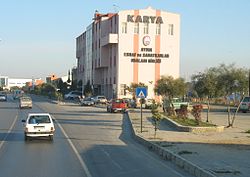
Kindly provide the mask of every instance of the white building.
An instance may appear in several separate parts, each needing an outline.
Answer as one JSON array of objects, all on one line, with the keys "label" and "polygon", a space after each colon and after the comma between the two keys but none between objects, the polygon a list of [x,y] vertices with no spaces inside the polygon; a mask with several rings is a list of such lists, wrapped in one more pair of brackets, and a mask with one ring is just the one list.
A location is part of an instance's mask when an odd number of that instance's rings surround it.
[{"label": "white building", "polygon": [[95,93],[107,96],[109,98],[117,97],[119,98],[132,96],[125,93],[125,88],[132,83],[145,83],[148,87],[148,98],[156,98],[153,90],[157,80],[163,75],[170,75],[175,78],[179,77],[180,45],[180,15],[150,8],[135,10],[126,10],[115,13],[110,13],[104,14],[96,13],[92,23],[83,34],[77,37],[76,49],[78,80],[82,80],[84,85],[89,81],[93,85]]},{"label": "white building", "polygon": [[21,88],[25,86],[27,86],[25,85],[29,82],[36,82],[36,80],[42,80],[40,79],[34,79],[30,78],[32,79],[24,78],[10,78],[6,76],[0,76],[1,84],[0,82],[0,87],[3,87],[5,89],[10,89],[12,87],[17,87]]}]

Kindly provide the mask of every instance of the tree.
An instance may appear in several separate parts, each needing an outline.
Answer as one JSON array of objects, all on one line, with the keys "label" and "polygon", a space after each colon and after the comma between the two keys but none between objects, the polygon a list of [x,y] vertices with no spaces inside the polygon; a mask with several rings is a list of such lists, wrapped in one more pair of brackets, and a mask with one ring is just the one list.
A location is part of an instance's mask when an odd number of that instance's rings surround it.
[{"label": "tree", "polygon": [[68,76],[67,83],[70,84],[71,82],[71,81],[70,77],[71,79],[70,74],[70,69],[68,72]]},{"label": "tree", "polygon": [[55,96],[56,89],[54,85],[46,83],[44,83],[43,85],[42,83],[41,90],[42,95],[46,95],[50,97],[50,98],[54,96]]},{"label": "tree", "polygon": [[224,95],[227,99],[228,115],[228,127],[232,127],[234,122],[235,117],[235,113],[233,119],[231,119],[231,114],[230,101],[229,96],[234,93],[239,93],[243,96],[247,91],[248,79],[248,70],[243,68],[236,68],[235,64],[225,65],[226,64],[221,64],[219,67],[219,74],[218,81],[220,89],[223,90],[224,94]]},{"label": "tree", "polygon": [[158,80],[156,86],[154,90],[157,94],[163,96],[164,103],[163,106],[164,110],[170,115],[174,115],[176,114],[174,110],[173,99],[175,97],[179,97],[183,98],[186,95],[187,91],[187,85],[184,80],[183,78],[179,78],[175,79],[171,76],[162,76],[160,80]]},{"label": "tree", "polygon": [[68,85],[67,82],[63,82],[62,79],[60,79],[57,84],[57,88],[58,88],[60,93],[64,95],[65,94],[68,92],[68,87],[67,89]]},{"label": "tree", "polygon": [[88,80],[87,83],[84,88],[84,95],[87,96],[91,96],[93,94],[93,90],[91,84],[90,85],[90,80]]},{"label": "tree", "polygon": [[156,104],[155,100],[153,100],[153,104],[151,106],[152,119],[153,121],[155,133],[154,134],[154,138],[156,138],[156,132],[157,130],[162,117],[162,116],[159,111],[158,109],[159,105],[157,104]]},{"label": "tree", "polygon": [[211,98],[215,96],[217,92],[217,79],[218,75],[215,68],[211,68],[202,73],[198,73],[200,74],[194,75],[192,76],[192,80],[194,87],[194,89],[198,94],[200,98],[206,97],[208,98],[207,105],[208,109],[207,110],[207,123],[208,121],[210,106],[210,102]]},{"label": "tree", "polygon": [[[195,90],[200,98],[208,97],[208,111],[210,110],[209,109],[210,99],[214,97],[223,96],[227,99],[228,119],[228,127],[233,126],[234,118],[235,120],[235,114],[233,120],[231,120],[231,114],[230,101],[229,96],[233,94],[240,94],[242,97],[247,91],[248,79],[248,70],[247,70],[243,68],[236,68],[235,64],[231,64],[227,65],[223,64],[221,64],[217,67],[213,67],[208,69],[204,72],[203,73],[201,72],[196,75],[193,75],[192,80],[194,90]],[[208,120],[208,113],[207,114],[207,122]]]}]

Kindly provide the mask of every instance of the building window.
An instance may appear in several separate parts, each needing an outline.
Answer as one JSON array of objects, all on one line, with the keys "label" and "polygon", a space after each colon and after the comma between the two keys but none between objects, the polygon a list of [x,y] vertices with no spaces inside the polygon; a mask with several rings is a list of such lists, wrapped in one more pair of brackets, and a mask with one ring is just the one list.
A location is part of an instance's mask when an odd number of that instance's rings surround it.
[{"label": "building window", "polygon": [[149,23],[144,23],[144,34],[149,34]]},{"label": "building window", "polygon": [[175,35],[173,34],[174,32],[174,25],[173,24],[169,24],[168,27],[168,34],[171,35]]},{"label": "building window", "polygon": [[160,35],[161,33],[161,24],[156,24],[156,35]]},{"label": "building window", "polygon": [[116,77],[114,77],[114,81],[113,84],[116,84]]},{"label": "building window", "polygon": [[128,23],[124,22],[122,24],[122,33],[127,33],[127,24]]},{"label": "building window", "polygon": [[134,34],[139,34],[139,23],[134,23]]}]

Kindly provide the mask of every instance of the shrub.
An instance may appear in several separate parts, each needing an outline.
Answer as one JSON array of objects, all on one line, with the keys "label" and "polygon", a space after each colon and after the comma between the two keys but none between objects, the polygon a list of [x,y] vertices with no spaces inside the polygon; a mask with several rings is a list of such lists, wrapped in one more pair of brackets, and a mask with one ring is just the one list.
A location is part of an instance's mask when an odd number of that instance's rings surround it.
[{"label": "shrub", "polygon": [[200,125],[201,121],[201,112],[203,108],[204,107],[200,104],[196,104],[198,105],[193,105],[193,110],[192,108],[191,114],[195,117],[195,121],[196,120],[198,125]]}]

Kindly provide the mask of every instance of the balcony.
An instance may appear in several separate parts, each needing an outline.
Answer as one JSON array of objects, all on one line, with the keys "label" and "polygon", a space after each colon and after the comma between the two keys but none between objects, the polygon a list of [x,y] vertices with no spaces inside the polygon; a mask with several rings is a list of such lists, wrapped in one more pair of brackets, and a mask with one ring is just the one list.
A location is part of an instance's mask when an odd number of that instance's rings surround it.
[{"label": "balcony", "polygon": [[113,34],[111,33],[101,38],[101,46],[104,46],[110,44],[117,44],[118,42],[118,34]]}]

